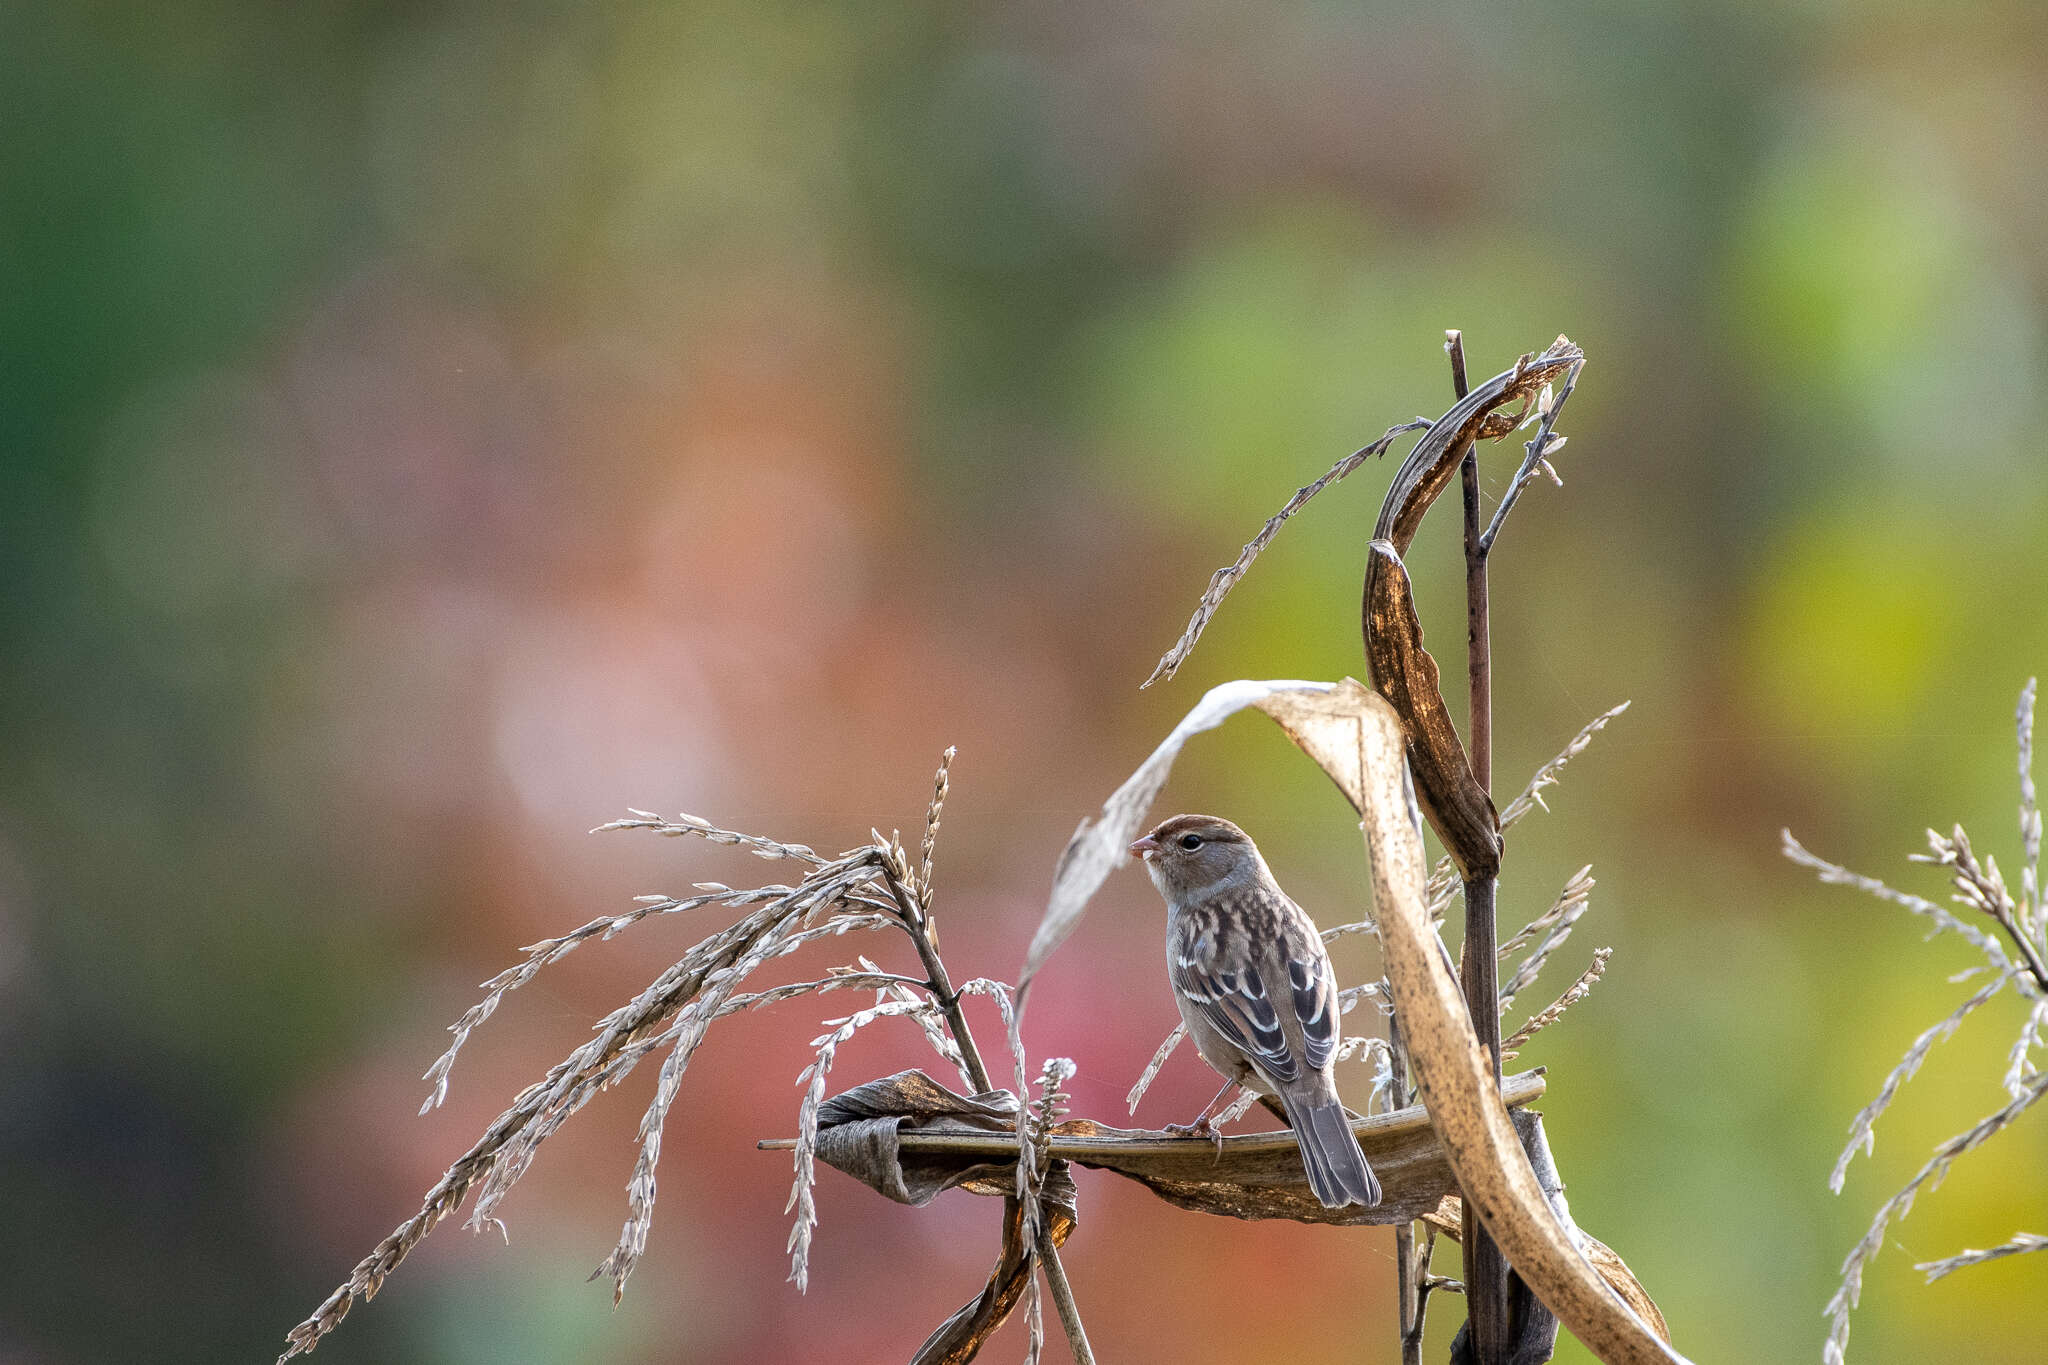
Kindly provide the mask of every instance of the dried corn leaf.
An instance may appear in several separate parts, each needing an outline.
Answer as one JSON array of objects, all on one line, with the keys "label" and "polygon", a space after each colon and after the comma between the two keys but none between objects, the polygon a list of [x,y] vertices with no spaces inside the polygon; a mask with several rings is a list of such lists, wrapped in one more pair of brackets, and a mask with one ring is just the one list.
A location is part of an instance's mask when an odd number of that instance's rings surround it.
[{"label": "dried corn leaf", "polygon": [[1487,791],[1477,782],[1467,753],[1442,696],[1439,666],[1426,650],[1405,567],[1388,541],[1374,540],[1365,577],[1364,638],[1368,666],[1375,685],[1402,719],[1416,800],[1465,880],[1497,875],[1502,855],[1498,816]]},{"label": "dried corn leaf", "polygon": [[[981,1293],[940,1325],[913,1356],[911,1365],[964,1365],[974,1359],[983,1344],[1004,1324],[1029,1282],[1036,1261],[1025,1246],[1021,1202],[1013,1194],[1007,1199],[1001,1255]],[[1064,1243],[1076,1225],[1072,1216],[1057,1205],[1048,1206],[1044,1226],[1055,1247]],[[1063,1166],[1058,1173],[1069,1192],[1071,1188]]]},{"label": "dried corn leaf", "polygon": [[[1525,1109],[1514,1111],[1512,1117],[1539,1184],[1557,1217],[1570,1229],[1589,1262],[1621,1299],[1667,1344],[1670,1333],[1660,1310],[1618,1255],[1574,1223],[1539,1114]],[[1553,1355],[1558,1322],[1518,1275],[1509,1274],[1510,1360],[1547,1360]],[[1463,1239],[1463,1202],[1455,1196],[1423,1219],[1447,1233],[1454,1242]],[[1454,1363],[1460,1360],[1459,1348],[1466,1340],[1468,1333],[1462,1328],[1452,1354]]]},{"label": "dried corn leaf", "polygon": [[[909,1070],[858,1086],[824,1101],[818,1109],[817,1157],[899,1203],[922,1207],[945,1190],[964,1185],[977,1193],[1002,1195],[1015,1192],[1017,1101],[1008,1090],[967,1097],[958,1095],[919,1070]],[[930,1154],[905,1147],[904,1138],[914,1133],[983,1134],[999,1139],[988,1155],[964,1161],[955,1154]]]},{"label": "dried corn leaf", "polygon": [[1516,402],[1527,404],[1549,383],[1584,361],[1580,349],[1561,336],[1550,348],[1477,386],[1431,427],[1398,470],[1381,508],[1365,573],[1362,612],[1365,651],[1375,687],[1392,703],[1403,724],[1418,803],[1466,880],[1496,874],[1500,857],[1499,819],[1487,793],[1474,777],[1469,758],[1443,700],[1438,667],[1426,649],[1402,560],[1424,516],[1477,439],[1507,434],[1515,426],[1515,415],[1499,411]]},{"label": "dried corn leaf", "polygon": [[1683,1358],[1618,1296],[1580,1250],[1579,1239],[1554,1208],[1495,1089],[1492,1060],[1478,1041],[1422,900],[1426,868],[1419,836],[1407,814],[1402,771],[1403,736],[1397,715],[1382,698],[1366,696],[1361,707],[1363,825],[1370,857],[1376,913],[1389,981],[1419,1090],[1462,1188],[1486,1228],[1537,1298],[1594,1354],[1611,1365],[1677,1365]]},{"label": "dried corn leaf", "polygon": [[[1458,1187],[1426,1112],[1411,1108],[1352,1120],[1352,1128],[1383,1185],[1383,1201],[1375,1207],[1324,1208],[1308,1187],[1295,1138],[1288,1130],[1226,1137],[1220,1143],[1150,1130],[1122,1129],[1084,1119],[1054,1126],[1047,1145],[1055,1171],[1071,1163],[1124,1175],[1182,1208],[1223,1216],[1351,1225],[1400,1223],[1425,1216]],[[818,1157],[900,1203],[923,1204],[943,1190],[957,1187],[984,1194],[1012,1193],[1018,1141],[1002,1110],[1015,1107],[1009,1094],[957,1096],[921,1072],[911,1071],[863,1085],[821,1107]],[[1518,1107],[1539,1099],[1546,1086],[1540,1070],[1510,1076],[1503,1086],[1508,1104]],[[1073,1213],[1048,1188],[1052,1206]]]},{"label": "dried corn leaf", "polygon": [[[1668,1324],[1654,1301],[1620,1256],[1605,1244],[1580,1228],[1578,1234],[1586,1258],[1614,1292],[1665,1342],[1671,1341]],[[1453,1241],[1460,1241],[1462,1234],[1462,1201],[1454,1196],[1438,1209],[1422,1218]]]},{"label": "dried corn leaf", "polygon": [[1541,355],[1522,357],[1513,368],[1479,384],[1434,423],[1397,470],[1374,531],[1374,538],[1391,541],[1398,553],[1405,554],[1430,505],[1448,485],[1467,452],[1480,439],[1503,437],[1513,431],[1523,415],[1498,412],[1510,403],[1530,403],[1545,385],[1584,361],[1581,349],[1561,335]]}]

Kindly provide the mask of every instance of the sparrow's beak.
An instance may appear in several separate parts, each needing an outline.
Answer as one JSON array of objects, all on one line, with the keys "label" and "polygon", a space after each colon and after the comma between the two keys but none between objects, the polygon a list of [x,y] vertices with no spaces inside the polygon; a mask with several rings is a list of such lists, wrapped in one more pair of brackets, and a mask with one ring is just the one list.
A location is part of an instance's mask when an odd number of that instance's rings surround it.
[{"label": "sparrow's beak", "polygon": [[1161,851],[1161,845],[1148,834],[1129,845],[1128,852],[1133,856],[1148,860],[1152,855]]}]

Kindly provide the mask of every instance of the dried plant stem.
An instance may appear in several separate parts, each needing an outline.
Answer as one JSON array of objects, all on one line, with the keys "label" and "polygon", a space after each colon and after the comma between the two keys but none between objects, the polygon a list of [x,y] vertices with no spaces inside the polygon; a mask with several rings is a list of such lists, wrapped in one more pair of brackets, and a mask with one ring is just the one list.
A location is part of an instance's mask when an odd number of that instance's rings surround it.
[{"label": "dried plant stem", "polygon": [[[848,971],[840,970],[824,978],[791,983],[755,993],[733,996],[718,1009],[714,1019],[807,994],[825,993],[841,989],[873,989],[885,991],[895,988],[911,988],[926,989],[926,983],[919,979],[875,970]],[[858,959],[865,964],[868,959]]]},{"label": "dried plant stem", "polygon": [[1047,1227],[1041,1223],[1036,1243],[1040,1265],[1077,1365],[1094,1365],[1094,1357],[1056,1246]]},{"label": "dried plant stem", "polygon": [[1825,1365],[1844,1365],[1850,1313],[1859,1299],[1863,1273],[1868,1262],[1882,1246],[1886,1229],[1894,1219],[1907,1217],[1919,1190],[1931,1181],[1938,1182],[1955,1160],[2010,1124],[2048,1091],[2048,1071],[2028,1077],[2020,1094],[2005,1107],[1979,1121],[1976,1125],[1939,1146],[1932,1157],[1899,1192],[1880,1208],[1865,1236],[1844,1261],[1841,1284],[1825,1309],[1832,1324],[1824,1350]]},{"label": "dried plant stem", "polygon": [[[832,932],[871,917],[849,915],[812,930],[792,932],[805,916],[821,908],[843,905],[845,895],[872,875],[865,850],[814,870],[801,886],[768,888],[758,893],[719,892],[736,904],[766,899],[768,903],[695,947],[629,1004],[606,1017],[599,1036],[556,1064],[543,1079],[527,1087],[425,1196],[418,1212],[386,1237],[308,1319],[289,1331],[283,1360],[310,1351],[339,1324],[355,1301],[373,1297],[389,1275],[432,1229],[474,1194],[473,1226],[493,1224],[492,1208],[530,1163],[540,1142],[603,1086],[614,1082],[665,1038],[664,1027],[673,1022],[680,1028],[702,1027],[688,1007],[701,1002],[707,1015],[724,1005],[750,965],[806,934]],[[559,956],[544,950],[502,978],[491,1000],[531,974],[524,969]],[[713,973],[723,973],[715,999],[699,996]],[[580,932],[553,942],[564,951],[586,935]],[[586,928],[592,935],[603,932],[601,920]],[[765,946],[763,955],[749,960],[749,951]]]},{"label": "dried plant stem", "polygon": [[944,752],[934,780],[934,790],[928,806],[916,883],[920,902],[928,925],[930,921],[933,871],[937,836],[944,806],[949,790],[949,776],[950,766],[957,753],[957,747],[949,746]]},{"label": "dried plant stem", "polygon": [[1397,1226],[1395,1237],[1399,1307],[1397,1326],[1402,1365],[1421,1365],[1422,1331],[1422,1310],[1425,1297],[1419,1286],[1419,1268],[1413,1223]]},{"label": "dried plant stem", "polygon": [[1952,868],[1955,890],[1952,901],[1985,914],[1996,923],[2021,954],[2038,989],[2033,993],[2048,992],[2048,966],[2019,918],[2025,910],[2016,903],[2004,883],[1994,857],[1979,861],[1963,828],[1958,824],[1947,837],[1929,829],[1930,854],[1914,855],[1914,860]]},{"label": "dried plant stem", "polygon": [[[1411,1362],[1408,1345],[1411,1333],[1419,1322],[1420,1298],[1417,1288],[1418,1266],[1416,1261],[1414,1222],[1404,1222],[1396,1226],[1394,1235],[1397,1276],[1397,1324],[1404,1365],[1419,1365],[1420,1333],[1415,1331],[1415,1356]],[[1408,1062],[1398,1017],[1389,1017],[1388,1040],[1392,1078],[1391,1109],[1404,1108],[1408,1101]]]},{"label": "dried plant stem", "polygon": [[[1488,560],[1490,534],[1481,531],[1476,445],[1465,453],[1461,472],[1464,518],[1470,707],[1468,749],[1474,780],[1484,792],[1491,788],[1492,669],[1490,647]],[[1465,882],[1465,936],[1460,959],[1461,985],[1480,1044],[1490,1050],[1496,1083],[1501,1072],[1496,906],[1497,877],[1490,874]],[[1477,1365],[1503,1365],[1510,1344],[1506,1262],[1467,1202],[1463,1240],[1471,1338]],[[1458,399],[1468,396],[1461,332],[1449,331],[1446,343]],[[1496,520],[1509,509],[1505,499]]]},{"label": "dried plant stem", "polygon": [[455,1039],[424,1075],[431,1089],[419,1112],[423,1115],[444,1103],[453,1066],[471,1034],[494,1014],[506,995],[532,980],[538,973],[590,939],[607,940],[648,917],[694,910],[714,903],[737,907],[776,899],[790,894],[793,888],[777,885],[739,892],[722,886],[711,886],[704,894],[687,898],[656,896],[639,897],[634,909],[619,914],[599,917],[566,934],[541,941],[525,948],[526,960],[483,983],[486,995],[449,1028]]},{"label": "dried plant stem", "polygon": [[[1462,1246],[1470,1339],[1476,1365],[1504,1365],[1513,1341],[1508,1314],[1508,1262],[1476,1213],[1473,1199],[1464,1201]],[[1498,1004],[1497,955],[1494,930],[1496,880],[1489,875],[1465,883],[1466,935],[1460,958],[1461,986],[1479,1045],[1490,1053],[1492,1078],[1497,1089],[1501,1074],[1501,1041]]]},{"label": "dried plant stem", "polygon": [[2032,942],[2015,922],[2008,907],[2007,913],[1999,917],[1999,921],[2023,955],[2035,980],[2043,991],[2048,991],[2048,961],[2044,961],[2044,953]]},{"label": "dried plant stem", "polygon": [[1192,650],[1221,603],[1263,549],[1274,539],[1283,524],[1325,487],[1345,477],[1369,459],[1381,455],[1401,434],[1430,428],[1432,422],[1421,418],[1389,428],[1378,440],[1339,461],[1319,479],[1299,489],[1243,548],[1235,562],[1215,571],[1184,632],[1160,660],[1141,688],[1172,677]]},{"label": "dried plant stem", "polygon": [[827,1075],[836,1058],[837,1049],[853,1037],[858,1030],[879,1019],[929,1011],[932,1006],[922,1001],[887,1000],[842,1019],[827,1021],[834,1027],[811,1042],[816,1054],[812,1063],[797,1078],[806,1090],[799,1109],[799,1133],[794,1150],[794,1182],[783,1212],[797,1212],[785,1247],[791,1258],[790,1280],[801,1293],[807,1291],[809,1253],[817,1220],[815,1206],[815,1161],[819,1132],[819,1111],[825,1099]]},{"label": "dried plant stem", "polygon": [[1042,1309],[1042,1297],[1038,1279],[1034,1277],[1027,1281],[1026,1308],[1027,1338],[1027,1350],[1023,1365],[1040,1365],[1044,1339]]},{"label": "dried plant stem", "polygon": [[[1527,445],[1525,459],[1486,527],[1482,531],[1476,449],[1466,450],[1461,467],[1466,571],[1470,710],[1467,745],[1472,776],[1479,790],[1490,795],[1493,678],[1490,645],[1488,562],[1492,545],[1526,484],[1541,470],[1556,478],[1545,457],[1564,443],[1551,433],[1584,363],[1573,362],[1555,399],[1546,384],[1532,415],[1541,419],[1536,435]],[[1460,960],[1460,983],[1479,1043],[1490,1052],[1497,1086],[1501,1064],[1496,904],[1498,877],[1490,872],[1467,880],[1463,888],[1466,910],[1465,937]],[[1507,1265],[1467,1200],[1463,1232],[1471,1344],[1477,1365],[1501,1365],[1511,1348],[1507,1301]],[[1462,333],[1446,332],[1446,347],[1460,400],[1467,395]]]},{"label": "dried plant stem", "polygon": [[592,833],[629,829],[648,829],[667,837],[700,837],[712,843],[745,848],[757,856],[770,860],[795,859],[820,867],[827,861],[806,845],[790,843],[718,827],[700,817],[685,812],[670,820],[652,812],[628,808],[632,818],[613,821],[595,828]]},{"label": "dried plant stem", "polygon": [[[1476,445],[1465,453],[1461,466],[1461,481],[1467,597],[1468,649],[1467,669],[1470,692],[1470,730],[1468,744],[1475,779],[1481,787],[1490,789],[1492,699],[1491,695],[1490,608],[1485,546],[1481,543],[1479,470]],[[1450,360],[1455,396],[1461,400],[1469,394],[1461,330],[1447,330],[1445,348]]]},{"label": "dried plant stem", "polygon": [[936,944],[928,931],[926,918],[917,899],[894,869],[885,864],[883,868],[884,881],[917,950],[932,991],[945,1015],[971,1082],[979,1093],[993,1089],[989,1075],[964,1015],[960,994],[954,987]]},{"label": "dried plant stem", "polygon": [[1574,983],[1552,1004],[1532,1017],[1503,1044],[1503,1058],[1513,1058],[1516,1049],[1526,1045],[1535,1034],[1561,1017],[1569,1007],[1585,997],[1601,977],[1613,952],[1611,948],[1603,947],[1596,950],[1593,961]]},{"label": "dried plant stem", "polygon": [[2030,1072],[2032,1049],[2038,1045],[2044,1030],[2048,1028],[2048,998],[2033,1005],[2009,1054],[2008,1069],[2003,1081],[2006,1091],[2016,1097],[2022,1090],[2025,1078]]},{"label": "dried plant stem", "polygon": [[[647,1050],[664,1042],[671,1050],[660,1071],[656,1094],[645,1112],[639,1131],[640,1148],[628,1185],[628,1216],[614,1250],[589,1278],[608,1276],[614,1284],[614,1306],[621,1300],[627,1280],[645,1252],[655,1206],[659,1162],[666,1119],[678,1095],[683,1074],[711,1024],[724,1014],[738,985],[763,964],[797,946],[804,938],[819,936],[837,927],[832,922],[806,930],[796,929],[797,917],[790,917],[763,934],[728,971],[707,979],[702,994],[684,1006],[668,1029],[647,1044]],[[802,1290],[811,1227],[816,1223],[810,1188],[813,1154],[800,1150],[797,1163],[802,1189],[792,1195],[791,1204],[803,1203],[798,1228],[792,1231],[791,1246],[797,1248],[797,1282]],[[817,1061],[816,1091],[821,1092],[829,1057]],[[906,1008],[929,1012],[931,1005],[917,1000]],[[815,1142],[816,1123],[814,1111],[807,1130]],[[808,1098],[813,1107],[822,1093]]]},{"label": "dried plant stem", "polygon": [[1863,876],[1813,855],[1787,830],[1781,830],[1782,852],[1785,857],[1816,872],[1821,883],[1851,886],[1872,896],[1898,905],[1929,920],[1933,926],[1929,936],[1945,931],[1955,932],[1977,947],[1994,972],[2009,972],[2014,965],[1995,939],[1973,925],[1963,922],[1944,908],[1921,897],[1899,891],[1876,879]]},{"label": "dried plant stem", "polygon": [[[664,1128],[692,1058],[717,1020],[749,1008],[841,989],[875,990],[873,1005],[829,1023],[804,1074],[790,1199],[792,1279],[803,1289],[816,1214],[813,1193],[820,1110],[837,1049],[866,1024],[890,1016],[915,1019],[943,1058],[956,1063],[977,1094],[995,1089],[961,1006],[964,994],[990,995],[1001,1012],[1020,1096],[1026,1091],[1024,1049],[1010,986],[980,978],[956,987],[938,951],[932,911],[932,869],[953,751],[948,749],[937,773],[915,864],[897,836],[881,837],[828,861],[805,846],[726,829],[689,814],[671,820],[637,809],[605,829],[634,828],[743,848],[759,856],[808,864],[799,884],[739,890],[717,883],[698,883],[696,897],[642,896],[628,912],[602,918],[527,948],[523,961],[484,984],[484,997],[455,1024],[452,1044],[428,1072],[430,1108],[444,1098],[450,1072],[466,1040],[513,991],[584,942],[609,937],[651,916],[718,904],[743,911],[739,919],[701,939],[627,1003],[599,1020],[595,1035],[525,1089],[428,1193],[416,1214],[394,1230],[306,1320],[290,1331],[281,1361],[312,1350],[357,1301],[370,1298],[432,1228],[473,1198],[470,1227],[500,1226],[494,1212],[534,1159],[544,1141],[589,1101],[658,1050],[669,1052],[638,1130],[638,1151],[628,1185],[628,1215],[613,1251],[593,1275],[612,1278],[615,1303],[647,1245],[655,1204]],[[1006,1249],[1007,1296],[988,1310],[1007,1314],[1032,1260],[1041,1266],[1077,1361],[1092,1365],[1093,1357],[1051,1234],[1037,1207],[1051,1161],[1048,1135],[1066,1100],[1060,1085],[1074,1073],[1071,1061],[1048,1061],[1037,1106],[1019,1105],[1015,1217]],[[818,939],[886,925],[904,929],[919,953],[924,978],[879,970],[868,958],[820,977],[742,994],[739,989],[756,970]],[[1032,1355],[1042,1342],[1038,1281],[1031,1279]]]},{"label": "dried plant stem", "polygon": [[1467,915],[1466,938],[1460,954],[1461,983],[1466,993],[1480,1043],[1492,1052],[1495,1072],[1500,1072],[1500,1047],[1499,1020],[1501,994],[1498,979],[1498,949],[1495,931],[1496,880],[1491,876],[1474,879],[1464,885]]},{"label": "dried plant stem", "polygon": [[1540,422],[1536,436],[1527,443],[1524,461],[1496,509],[1492,519],[1479,541],[1482,555],[1489,552],[1498,534],[1519,498],[1522,490],[1540,472],[1546,472],[1555,480],[1555,471],[1548,466],[1547,457],[1564,444],[1563,438],[1552,439],[1553,429],[1583,367],[1582,359],[1569,368],[1562,386],[1548,403],[1539,402]]},{"label": "dried plant stem", "polygon": [[1573,878],[1550,909],[1515,936],[1515,941],[1540,933],[1534,947],[1499,990],[1499,1010],[1504,1013],[1522,993],[1533,986],[1550,957],[1569,937],[1578,921],[1588,910],[1592,880],[1582,874]]},{"label": "dried plant stem", "polygon": [[1938,1261],[1919,1263],[1914,1268],[1925,1273],[1929,1284],[1956,1271],[1970,1266],[2029,1252],[2048,1250],[2048,1237],[2022,1233],[2002,1245],[1984,1250],[1967,1250],[1955,1256]]},{"label": "dried plant stem", "polygon": [[2041,898],[2039,870],[2042,842],[2042,821],[2033,774],[2033,740],[2037,679],[2030,678],[2022,689],[2016,710],[2016,723],[2020,796],[2019,821],[2023,851],[2022,900],[2026,912],[2031,915],[2035,940],[2041,951],[2048,954],[2048,908],[2044,908]]},{"label": "dried plant stem", "polygon": [[1613,720],[1627,710],[1631,703],[1623,701],[1588,722],[1558,754],[1539,768],[1522,792],[1501,813],[1502,830],[1509,829],[1535,808],[1548,809],[1540,796],[1544,789],[1559,784],[1559,775],[1569,762],[1589,746],[1593,738]]},{"label": "dried plant stem", "polygon": [[1424,1223],[1425,1241],[1410,1273],[1415,1282],[1415,1295],[1411,1320],[1403,1328],[1401,1346],[1403,1365],[1421,1365],[1428,1297],[1432,1291],[1441,1290],[1463,1293],[1464,1287],[1461,1282],[1430,1274],[1429,1270],[1438,1233],[1433,1225]]},{"label": "dried plant stem", "polygon": [[[1886,1077],[1876,1096],[1854,1117],[1847,1144],[1830,1172],[1829,1187],[1839,1194],[1856,1152],[1873,1150],[1875,1124],[1937,1046],[2011,983],[2025,1010],[2009,1053],[2003,1083],[2011,1102],[1940,1146],[1912,1179],[1879,1208],[1866,1233],[1843,1262],[1839,1285],[1824,1310],[1832,1322],[1822,1356],[1829,1365],[1843,1365],[1852,1310],[1857,1306],[1866,1267],[1882,1248],[1889,1224],[1908,1216],[1920,1190],[1938,1186],[1953,1162],[2014,1121],[2048,1093],[2048,1073],[2032,1069],[2032,1051],[2048,1021],[2048,937],[2039,881],[2041,819],[2032,772],[2032,742],[2037,679],[2029,679],[2021,691],[2016,709],[2022,873],[2017,898],[2007,886],[1994,856],[1978,857],[1960,824],[1947,835],[1927,830],[1928,851],[1911,859],[1945,868],[1952,878],[1952,900],[1967,911],[1985,914],[2000,930],[1990,934],[1939,906],[1815,857],[1786,832],[1782,835],[1785,856],[1816,871],[1823,882],[1848,885],[1911,910],[1933,923],[1927,939],[1951,930],[1977,946],[1991,970],[1979,988],[1942,1019],[1919,1034]],[[1931,1281],[1972,1265],[2047,1248],[2048,1238],[2022,1232],[2003,1245],[1917,1264]],[[1984,973],[1981,966],[1949,977],[1952,982]]]},{"label": "dried plant stem", "polygon": [[[1586,865],[1573,874],[1549,908],[1500,945],[1499,952],[1503,959],[1561,926],[1574,924],[1587,911],[1591,891],[1597,884],[1591,876],[1591,865]],[[1502,1008],[1506,1008],[1510,1000],[1504,998]],[[1551,942],[1546,950],[1555,948],[1556,942]]]},{"label": "dried plant stem", "polygon": [[1134,1114],[1140,1101],[1173,1052],[1187,1036],[1187,1026],[1184,1020],[1170,1031],[1127,1096],[1129,1112]]},{"label": "dried plant stem", "polygon": [[[971,1086],[961,1052],[949,1033],[942,1013],[934,1005],[933,1010],[914,1016],[940,1059],[950,1063],[959,1072],[963,1085]],[[884,999],[913,1000],[915,989],[931,993],[930,982],[908,978],[877,983],[877,1004]],[[875,965],[864,956],[856,958],[860,973],[849,973],[841,969],[839,976],[872,976],[878,974]]]},{"label": "dried plant stem", "polygon": [[1874,1151],[1875,1124],[1891,1104],[1899,1090],[1918,1070],[1934,1047],[1954,1034],[1967,1017],[1994,997],[2011,977],[2010,971],[1993,976],[1983,987],[1966,999],[1948,1016],[1919,1035],[1884,1080],[1876,1096],[1852,1120],[1849,1141],[1839,1156],[1829,1178],[1829,1188],[1839,1195],[1843,1187],[1848,1169],[1859,1149],[1867,1153]]},{"label": "dried plant stem", "polygon": [[288,1332],[288,1348],[279,1358],[279,1363],[315,1349],[320,1339],[337,1328],[355,1302],[373,1299],[390,1274],[437,1224],[456,1210],[528,1118],[527,1103],[544,1089],[545,1082],[530,1087],[441,1178],[425,1197],[418,1213],[402,1223],[353,1269],[349,1277],[306,1320]]}]

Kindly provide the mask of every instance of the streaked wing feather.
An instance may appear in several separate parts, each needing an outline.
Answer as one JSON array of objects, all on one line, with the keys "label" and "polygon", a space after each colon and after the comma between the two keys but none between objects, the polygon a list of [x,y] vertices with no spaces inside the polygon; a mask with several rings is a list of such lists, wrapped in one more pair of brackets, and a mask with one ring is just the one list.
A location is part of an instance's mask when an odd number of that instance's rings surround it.
[{"label": "streaked wing feather", "polygon": [[1291,1080],[1299,1076],[1299,1063],[1289,1047],[1280,1020],[1256,966],[1248,966],[1240,971],[1212,970],[1190,957],[1176,955],[1171,963],[1177,988],[1200,1012],[1204,1020],[1239,1049],[1263,1071],[1277,1080]]},{"label": "streaked wing feather", "polygon": [[1296,951],[1289,954],[1287,962],[1291,1003],[1301,1027],[1307,1063],[1310,1069],[1319,1071],[1329,1062],[1337,1044],[1337,1024],[1334,1006],[1336,991],[1333,970],[1325,952],[1311,957]]}]

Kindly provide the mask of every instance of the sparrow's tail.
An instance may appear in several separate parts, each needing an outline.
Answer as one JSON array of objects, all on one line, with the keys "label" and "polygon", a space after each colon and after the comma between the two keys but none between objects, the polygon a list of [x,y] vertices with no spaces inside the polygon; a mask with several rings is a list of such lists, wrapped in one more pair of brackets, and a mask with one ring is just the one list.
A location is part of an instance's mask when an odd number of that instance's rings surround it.
[{"label": "sparrow's tail", "polygon": [[1342,1105],[1333,1099],[1321,1102],[1283,1097],[1288,1119],[1297,1138],[1311,1189],[1325,1207],[1337,1208],[1351,1203],[1369,1207],[1379,1204],[1383,1193],[1352,1132]]}]

